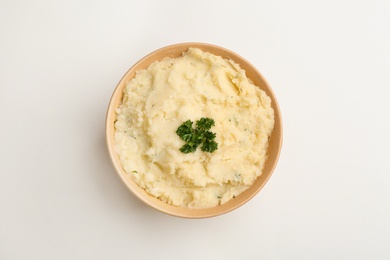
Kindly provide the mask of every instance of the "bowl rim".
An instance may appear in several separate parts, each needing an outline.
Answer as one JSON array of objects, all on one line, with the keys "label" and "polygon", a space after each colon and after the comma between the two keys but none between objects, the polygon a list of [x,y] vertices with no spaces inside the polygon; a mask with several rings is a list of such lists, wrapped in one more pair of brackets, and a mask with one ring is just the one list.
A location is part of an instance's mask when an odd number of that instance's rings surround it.
[{"label": "bowl rim", "polygon": [[[197,42],[183,42],[162,47],[146,55],[131,66],[122,77],[116,86],[111,96],[106,113],[105,131],[106,143],[111,161],[117,173],[125,185],[136,197],[149,206],[159,211],[172,216],[178,217],[195,219],[215,217],[232,211],[244,205],[255,196],[256,196],[268,181],[277,165],[280,156],[283,140],[283,128],[280,108],[274,93],[271,87],[263,75],[248,61],[231,50],[213,44]],[[121,100],[123,95],[123,89],[128,81],[134,77],[135,73],[141,69],[148,67],[153,61],[157,61],[170,56],[178,57],[189,48],[198,48],[204,51],[230,59],[231,59],[247,72],[249,67],[252,77],[247,76],[253,81],[253,76],[256,76],[255,83],[259,80],[263,84],[254,84],[264,90],[272,100],[271,105],[274,110],[275,120],[275,125],[269,141],[275,146],[272,155],[272,160],[271,162],[269,154],[262,173],[256,180],[252,186],[235,198],[229,201],[224,204],[209,208],[187,208],[170,205],[156,198],[149,194],[136,183],[124,170],[115,151],[113,136],[114,133],[115,111]],[[241,196],[241,200],[232,202]],[[265,175],[264,171],[267,166],[267,171]],[[254,188],[255,182],[258,185]],[[246,194],[244,199],[243,194]]]}]

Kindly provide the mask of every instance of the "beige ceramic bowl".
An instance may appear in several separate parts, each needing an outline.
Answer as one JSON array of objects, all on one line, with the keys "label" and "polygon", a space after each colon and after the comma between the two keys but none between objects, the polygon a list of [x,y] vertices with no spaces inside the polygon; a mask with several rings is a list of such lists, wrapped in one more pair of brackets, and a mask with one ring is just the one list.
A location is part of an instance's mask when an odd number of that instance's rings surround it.
[{"label": "beige ceramic bowl", "polygon": [[[282,124],[280,112],[276,99],[272,90],[262,75],[247,61],[243,58],[229,50],[213,45],[201,43],[182,43],[165,47],[155,51],[146,56],[134,65],[124,76],[118,84],[113,94],[108,108],[106,122],[106,136],[109,153],[114,166],[121,179],[130,190],[140,199],[148,205],[162,212],[175,216],[187,218],[204,218],[216,216],[229,212],[241,206],[255,196],[262,188],[270,177],[277,163],[281,148],[282,142]],[[187,51],[189,47],[195,47],[227,59],[231,59],[240,65],[246,72],[248,77],[253,81],[255,85],[263,89],[272,100],[272,104],[275,114],[275,124],[273,132],[271,136],[267,160],[261,176],[257,178],[253,185],[247,190],[235,198],[222,205],[210,208],[200,209],[185,208],[169,205],[153,197],[135,183],[124,170],[114,149],[114,123],[116,119],[115,110],[120,105],[123,95],[123,88],[130,79],[134,77],[136,71],[147,68],[153,62],[157,60],[161,60],[166,57],[179,57],[183,52]]]}]

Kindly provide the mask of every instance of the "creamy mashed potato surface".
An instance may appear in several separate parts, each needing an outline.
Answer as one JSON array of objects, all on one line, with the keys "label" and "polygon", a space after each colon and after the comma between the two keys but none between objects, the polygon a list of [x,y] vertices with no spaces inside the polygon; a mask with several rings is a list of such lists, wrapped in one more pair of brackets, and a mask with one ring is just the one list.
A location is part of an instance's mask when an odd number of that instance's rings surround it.
[{"label": "creamy mashed potato surface", "polygon": [[[124,90],[123,102],[116,111],[117,117],[115,124],[115,149],[119,155],[122,166],[135,182],[153,196],[170,204],[183,207],[205,208],[222,204],[237,196],[251,186],[261,173],[267,157],[268,141],[274,126],[274,112],[271,106],[271,100],[264,91],[252,84],[238,64],[195,48],[191,48],[179,58],[168,58],[150,65],[147,69],[138,71],[135,77],[128,82]],[[203,152],[198,148],[194,153],[182,154],[179,149],[184,143],[176,133],[177,128],[185,121],[189,119],[195,122],[204,116],[215,120],[215,125],[210,130],[216,134],[217,149],[214,153]]]}]

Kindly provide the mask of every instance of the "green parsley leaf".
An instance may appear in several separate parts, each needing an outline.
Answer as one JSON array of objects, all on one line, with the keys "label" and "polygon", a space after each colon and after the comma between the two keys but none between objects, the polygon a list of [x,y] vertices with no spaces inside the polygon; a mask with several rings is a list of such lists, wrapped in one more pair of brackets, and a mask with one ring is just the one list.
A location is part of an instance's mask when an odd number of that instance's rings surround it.
[{"label": "green parsley leaf", "polygon": [[195,152],[195,151],[197,147],[189,145],[190,144],[186,144],[184,145],[179,149],[181,152],[186,154],[189,153]]},{"label": "green parsley leaf", "polygon": [[211,140],[212,141],[208,140],[205,140],[201,148],[201,150],[205,152],[209,152],[211,153],[218,149],[218,145],[215,141]]},{"label": "green parsley leaf", "polygon": [[211,129],[211,127],[215,125],[215,121],[213,119],[209,118],[202,118],[196,122],[196,125],[198,129],[203,130],[207,130]]},{"label": "green parsley leaf", "polygon": [[192,126],[193,122],[189,120],[188,120],[182,124],[177,130],[176,132],[179,137],[184,141],[186,142],[190,141],[193,135],[193,131]]},{"label": "green parsley leaf", "polygon": [[198,146],[202,144],[201,150],[205,152],[213,152],[218,148],[218,144],[214,141],[216,134],[210,131],[211,127],[215,125],[215,121],[210,118],[202,118],[196,121],[196,127],[195,129],[192,127],[193,123],[190,119],[186,121],[177,129],[176,133],[182,140],[186,142],[179,150],[183,153],[190,153],[195,152]]},{"label": "green parsley leaf", "polygon": [[207,140],[214,140],[216,136],[216,134],[210,131],[206,131],[205,133],[204,131],[204,138]]}]

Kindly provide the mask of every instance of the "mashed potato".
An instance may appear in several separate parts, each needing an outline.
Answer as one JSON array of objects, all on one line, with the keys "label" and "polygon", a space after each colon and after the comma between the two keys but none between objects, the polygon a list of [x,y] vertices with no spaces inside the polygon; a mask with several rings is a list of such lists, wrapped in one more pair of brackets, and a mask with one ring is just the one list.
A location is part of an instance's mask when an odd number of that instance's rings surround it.
[{"label": "mashed potato", "polygon": [[[264,91],[252,84],[238,64],[198,49],[191,48],[179,58],[168,58],[152,64],[146,69],[137,72],[135,77],[128,82],[124,90],[123,102],[116,111],[117,117],[115,124],[115,148],[124,169],[139,185],[156,198],[176,206],[200,208],[211,207],[222,204],[237,196],[251,186],[262,171],[267,155],[268,140],[274,125],[274,112],[271,106],[271,100]],[[193,153],[184,154],[179,150],[184,143],[176,133],[177,128],[186,120],[196,121],[203,117],[215,119],[215,125],[210,130],[216,134],[215,140],[218,144],[218,149],[212,153],[202,152],[199,148]]]}]

